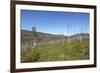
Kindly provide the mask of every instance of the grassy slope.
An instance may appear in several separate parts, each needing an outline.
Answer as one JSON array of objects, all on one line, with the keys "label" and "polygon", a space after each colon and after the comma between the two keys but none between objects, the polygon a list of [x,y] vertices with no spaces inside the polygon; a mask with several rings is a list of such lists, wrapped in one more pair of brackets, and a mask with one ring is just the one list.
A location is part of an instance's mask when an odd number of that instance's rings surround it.
[{"label": "grassy slope", "polygon": [[26,48],[28,49],[22,49],[21,52],[21,62],[37,62],[52,61],[57,61],[72,60],[78,60],[89,59],[89,43],[88,39],[84,39],[80,44],[79,40],[72,41],[71,40],[68,44],[66,40],[64,44],[59,44],[57,43],[45,46],[37,47],[32,49],[28,48],[30,49]]}]

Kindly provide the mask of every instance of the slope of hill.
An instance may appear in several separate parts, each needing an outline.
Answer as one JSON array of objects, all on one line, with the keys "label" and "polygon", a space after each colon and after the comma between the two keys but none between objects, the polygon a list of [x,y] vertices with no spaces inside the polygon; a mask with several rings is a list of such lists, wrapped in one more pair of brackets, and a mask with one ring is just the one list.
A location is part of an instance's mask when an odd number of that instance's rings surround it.
[{"label": "slope of hill", "polygon": [[[37,36],[37,43],[40,44],[48,44],[46,43],[50,44],[48,43],[54,43],[54,42],[58,43],[62,43],[63,41],[68,39],[73,40],[79,39],[80,37],[85,38],[89,38],[89,34],[87,33],[82,33],[69,36],[60,35],[56,35],[47,33],[40,32],[36,32]],[[33,40],[34,42],[33,38],[34,34],[33,35],[32,31],[25,30],[21,30],[21,47],[27,47],[25,46],[29,47],[27,46],[32,46]]]},{"label": "slope of hill", "polygon": [[[69,36],[59,35],[49,34],[47,33],[37,32],[37,40],[35,48],[34,45],[34,37],[33,39],[34,34],[31,32],[33,31],[21,30],[21,61],[22,63],[29,62],[37,62],[52,61],[62,61],[67,60],[65,61],[72,60],[85,60],[89,59],[89,34],[87,33],[81,33]],[[67,41],[70,40],[70,42]]]},{"label": "slope of hill", "polygon": [[[71,38],[80,37],[78,36],[87,37],[88,39],[89,35],[88,33],[81,33],[69,36],[60,35],[48,34],[50,33],[37,32],[37,37],[38,39],[42,39],[43,41],[43,39],[52,38],[53,39],[54,38],[55,39],[63,37],[62,36],[66,38],[69,38],[67,37]],[[21,39],[24,40],[29,40],[33,39],[33,35],[35,35],[31,32],[33,31],[23,30],[21,30]]]},{"label": "slope of hill", "polygon": [[[45,33],[40,32],[36,32],[37,36],[37,39],[42,40],[50,40],[57,39],[61,38],[62,35],[56,35]],[[21,30],[21,42],[23,43],[25,41],[29,41],[33,40],[34,33],[33,35],[32,31],[25,30]]]},{"label": "slope of hill", "polygon": [[[32,31],[25,30],[21,30],[21,38],[24,39],[32,39],[34,34],[33,35]],[[38,32],[37,33],[37,38],[42,38],[40,39],[46,38],[44,39],[51,37],[51,38],[54,37],[60,37],[62,35],[54,35],[46,33]]]}]

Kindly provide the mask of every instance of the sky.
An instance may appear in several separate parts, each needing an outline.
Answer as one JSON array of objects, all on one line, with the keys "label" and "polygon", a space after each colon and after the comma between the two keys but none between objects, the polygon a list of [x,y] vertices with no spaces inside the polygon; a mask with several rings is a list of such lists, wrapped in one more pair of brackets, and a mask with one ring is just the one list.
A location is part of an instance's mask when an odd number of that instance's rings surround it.
[{"label": "sky", "polygon": [[90,17],[89,13],[75,12],[60,12],[56,11],[58,12],[54,11],[41,11],[37,10],[39,11],[35,10],[21,10],[21,30],[28,30],[32,31],[32,27],[35,26],[37,32],[41,32],[53,34],[59,34],[68,35],[66,36],[80,33],[89,33],[89,15]]}]

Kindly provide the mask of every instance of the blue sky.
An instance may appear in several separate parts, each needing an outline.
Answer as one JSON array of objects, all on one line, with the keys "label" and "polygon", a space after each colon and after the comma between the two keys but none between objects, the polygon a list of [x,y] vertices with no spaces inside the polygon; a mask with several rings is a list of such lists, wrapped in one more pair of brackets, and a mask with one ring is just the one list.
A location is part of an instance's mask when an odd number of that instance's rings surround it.
[{"label": "blue sky", "polygon": [[80,33],[82,32],[89,33],[89,15],[90,17],[89,13],[84,13],[80,12],[82,13],[76,12],[64,12],[48,11],[44,11],[28,10],[21,10],[21,30],[32,30],[32,26],[35,26],[37,31],[40,32],[55,34],[71,35],[74,34]]}]

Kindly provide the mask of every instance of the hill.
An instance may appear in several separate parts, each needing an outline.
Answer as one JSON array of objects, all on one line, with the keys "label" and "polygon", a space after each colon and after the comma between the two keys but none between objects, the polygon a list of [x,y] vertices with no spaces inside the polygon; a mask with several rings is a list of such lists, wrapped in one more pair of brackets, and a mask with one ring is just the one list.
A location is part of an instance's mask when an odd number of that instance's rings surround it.
[{"label": "hill", "polygon": [[34,45],[34,37],[33,39],[34,34],[31,32],[33,31],[21,30],[21,43],[22,41],[21,46],[21,61],[22,63],[29,62],[43,62],[47,61],[45,62],[50,61],[66,61],[64,60],[68,61],[71,60],[69,61],[74,60],[86,60],[90,58],[89,55],[89,34],[87,33],[81,33],[69,36],[59,35],[49,34],[47,33],[37,32],[37,39],[35,48]]},{"label": "hill", "polygon": [[[70,39],[68,40],[73,40],[80,39],[80,37],[85,38],[89,38],[89,34],[87,33],[81,33],[69,36],[60,35],[56,35],[47,33],[40,32],[36,32],[37,36],[37,41],[38,45],[41,45],[55,43],[55,42],[58,43],[62,43],[64,41]],[[32,46],[33,40],[34,42],[33,37],[34,35],[32,31],[25,30],[21,30],[21,47],[24,48],[31,46]]]}]

